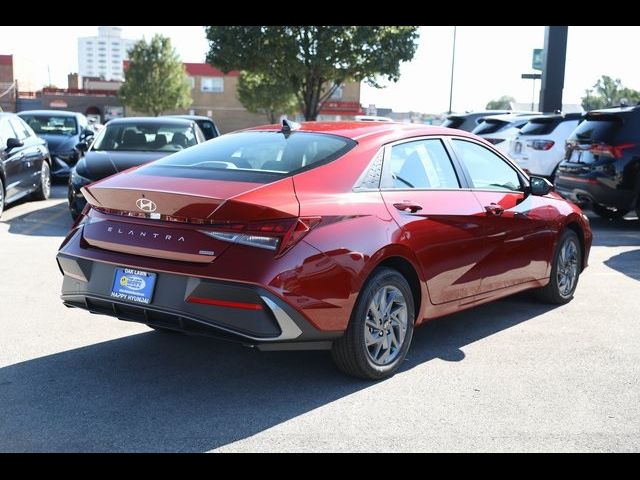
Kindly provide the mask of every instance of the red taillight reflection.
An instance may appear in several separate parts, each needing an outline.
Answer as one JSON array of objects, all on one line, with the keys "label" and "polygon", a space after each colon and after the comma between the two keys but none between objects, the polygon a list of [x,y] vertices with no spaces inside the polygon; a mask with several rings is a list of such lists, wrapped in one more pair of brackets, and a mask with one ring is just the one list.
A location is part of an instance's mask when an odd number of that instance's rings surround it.
[{"label": "red taillight reflection", "polygon": [[187,303],[192,303],[215,306],[219,306],[223,307],[243,309],[248,310],[262,310],[263,308],[261,304],[256,304],[250,303],[229,301],[225,300],[213,299],[201,297],[190,296],[186,298]]},{"label": "red taillight reflection", "polygon": [[534,140],[528,145],[535,150],[541,150],[545,151],[549,150],[554,146],[555,142],[550,140]]},{"label": "red taillight reflection", "polygon": [[638,144],[623,144],[615,146],[604,144],[594,144],[589,147],[589,150],[592,154],[597,155],[608,156],[617,159],[621,158],[623,154],[624,150],[632,148]]}]

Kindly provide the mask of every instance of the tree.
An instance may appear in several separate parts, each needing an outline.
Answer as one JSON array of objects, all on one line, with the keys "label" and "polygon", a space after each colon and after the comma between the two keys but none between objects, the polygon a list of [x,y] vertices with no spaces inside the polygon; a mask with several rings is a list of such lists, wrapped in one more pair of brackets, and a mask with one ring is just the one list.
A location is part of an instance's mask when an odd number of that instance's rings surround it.
[{"label": "tree", "polygon": [[587,111],[595,109],[618,106],[623,102],[629,105],[637,104],[640,100],[640,92],[636,90],[625,87],[623,87],[620,79],[614,79],[604,74],[596,83],[593,88],[585,90],[585,95],[582,99],[582,108]]},{"label": "tree", "polygon": [[292,90],[289,82],[283,82],[277,78],[269,77],[263,74],[253,74],[246,72],[242,72],[239,79],[238,86],[238,98],[248,111],[255,113],[261,113],[265,114],[271,123],[276,123],[280,114],[295,114],[298,108],[298,103],[295,94]]},{"label": "tree", "polygon": [[511,110],[511,103],[515,102],[515,98],[510,96],[505,95],[496,100],[492,100],[487,103],[486,108],[488,110]]},{"label": "tree", "polygon": [[208,26],[205,31],[210,46],[206,61],[226,72],[233,70],[242,70],[255,74],[261,74],[276,81],[288,84],[295,95],[299,106],[307,120],[315,120],[325,101],[346,81],[364,81],[379,89],[378,76],[393,81],[398,81],[400,62],[411,60],[416,52],[418,33],[415,26]]},{"label": "tree", "polygon": [[190,88],[184,66],[172,46],[169,38],[156,34],[148,44],[144,39],[135,43],[129,53],[129,64],[125,71],[125,80],[119,91],[119,96],[123,104],[129,106],[135,110],[156,116],[168,110],[188,107],[191,103]]}]

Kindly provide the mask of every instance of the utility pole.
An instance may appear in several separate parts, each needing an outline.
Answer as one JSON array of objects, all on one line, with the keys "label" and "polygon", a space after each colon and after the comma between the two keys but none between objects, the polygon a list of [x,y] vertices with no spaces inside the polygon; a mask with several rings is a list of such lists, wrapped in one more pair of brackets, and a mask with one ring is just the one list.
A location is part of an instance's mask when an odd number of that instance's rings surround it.
[{"label": "utility pole", "polygon": [[51,81],[50,65],[47,65],[48,75],[48,86],[50,87],[52,86]]},{"label": "utility pole", "polygon": [[568,26],[546,26],[543,55],[543,61],[542,78],[540,98],[540,111],[545,112],[553,112],[557,110],[562,110],[562,99],[564,83]]},{"label": "utility pole", "polygon": [[450,90],[449,105],[448,114],[452,113],[452,96],[453,90],[454,70],[455,60],[456,40],[457,26],[454,26],[453,35],[453,41],[452,60],[451,69]]}]

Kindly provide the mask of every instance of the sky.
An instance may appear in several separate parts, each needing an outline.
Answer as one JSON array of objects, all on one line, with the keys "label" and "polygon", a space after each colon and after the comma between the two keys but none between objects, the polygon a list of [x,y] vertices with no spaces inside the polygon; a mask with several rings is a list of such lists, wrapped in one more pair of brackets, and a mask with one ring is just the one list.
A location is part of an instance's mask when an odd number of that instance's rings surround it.
[{"label": "sky", "polygon": [[[487,102],[508,94],[520,102],[531,102],[533,81],[521,79],[521,73],[533,73],[531,66],[532,49],[544,47],[544,26],[502,26],[457,26],[452,109],[458,112],[484,108]],[[391,108],[395,111],[413,111],[427,113],[440,113],[448,110],[451,74],[453,26],[420,27],[419,45],[414,60],[401,64],[401,80],[381,90],[362,84],[361,103],[366,106],[372,104],[380,108]],[[634,60],[636,48],[640,43],[640,27],[582,27],[569,27],[563,103],[580,103],[580,97],[604,74],[621,79],[624,86],[640,90],[640,64]],[[0,54],[14,54],[14,72],[21,90],[36,90],[48,82],[49,70],[52,83],[60,87],[67,87],[66,74],[77,71],[77,37],[97,35],[97,26],[17,27],[0,27]],[[157,32],[170,37],[178,53],[184,62],[203,62],[208,48],[203,27],[151,26],[123,26],[122,36],[130,39],[150,38]],[[540,81],[536,81],[535,101],[539,98]]]}]

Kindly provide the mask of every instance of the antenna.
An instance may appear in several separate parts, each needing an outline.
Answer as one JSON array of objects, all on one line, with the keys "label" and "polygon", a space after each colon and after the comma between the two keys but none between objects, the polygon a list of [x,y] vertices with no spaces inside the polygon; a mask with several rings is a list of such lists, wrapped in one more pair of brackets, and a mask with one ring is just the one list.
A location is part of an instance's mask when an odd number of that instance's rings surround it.
[{"label": "antenna", "polygon": [[293,130],[297,130],[301,128],[301,126],[299,123],[283,118],[282,120],[282,124],[281,133],[285,134],[285,136],[288,136]]}]

